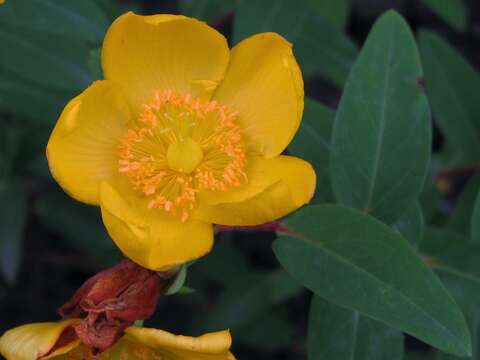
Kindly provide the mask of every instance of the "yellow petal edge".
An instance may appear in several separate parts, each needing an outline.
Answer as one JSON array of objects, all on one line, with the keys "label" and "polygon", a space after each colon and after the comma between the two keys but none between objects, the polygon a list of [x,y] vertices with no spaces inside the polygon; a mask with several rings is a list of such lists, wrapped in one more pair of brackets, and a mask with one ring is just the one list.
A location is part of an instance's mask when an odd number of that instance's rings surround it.
[{"label": "yellow petal edge", "polygon": [[247,38],[234,47],[231,52],[230,63],[224,79],[215,92],[212,98],[239,112],[238,122],[243,128],[252,149],[259,152],[268,158],[275,157],[283,151],[292,139],[298,128],[303,114],[304,102],[303,78],[299,67],[292,52],[292,45],[277,33],[261,33]]},{"label": "yellow petal edge", "polygon": [[228,330],[212,333],[205,334],[198,337],[191,337],[179,335],[175,335],[165,331],[156,329],[148,328],[131,327],[126,330],[126,338],[145,345],[153,349],[165,352],[171,356],[167,355],[166,359],[176,359],[195,360],[199,359],[212,360],[236,360],[229,350],[232,342],[230,333]]},{"label": "yellow petal edge", "polygon": [[117,87],[108,81],[97,81],[67,104],[60,117],[50,137],[47,147],[47,158],[52,175],[67,193],[79,201],[98,206],[100,183],[114,175],[118,174],[118,161],[117,157],[118,147],[118,138],[124,133],[126,124],[130,119],[130,111]]},{"label": "yellow petal edge", "polygon": [[178,15],[164,15],[142,16],[129,12],[116,19],[109,29],[105,37],[102,52],[102,64],[106,79],[113,80],[119,84],[128,96],[135,114],[153,97],[156,91],[169,89],[180,93],[208,99],[218,83],[222,80],[229,61],[229,51],[227,42],[224,36],[210,26],[196,19]]},{"label": "yellow petal edge", "polygon": [[[36,360],[50,352],[64,330],[68,327],[77,323],[78,319],[64,320],[66,321],[56,322],[34,323],[20,326],[12,329],[4,333],[0,339],[0,352],[7,360]],[[80,341],[73,341],[68,344],[58,349],[47,357],[42,357],[46,359],[66,353],[78,345]]]}]

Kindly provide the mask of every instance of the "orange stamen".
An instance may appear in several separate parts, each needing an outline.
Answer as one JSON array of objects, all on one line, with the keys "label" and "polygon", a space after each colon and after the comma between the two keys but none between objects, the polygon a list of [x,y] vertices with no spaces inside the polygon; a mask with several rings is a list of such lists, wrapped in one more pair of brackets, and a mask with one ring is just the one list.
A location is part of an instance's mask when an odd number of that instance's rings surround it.
[{"label": "orange stamen", "polygon": [[[241,129],[237,124],[238,112],[231,111],[228,107],[213,101],[205,102],[190,95],[180,95],[170,89],[155,94],[152,101],[146,105],[135,123],[120,140],[119,151],[118,171],[129,179],[134,189],[148,198],[148,208],[162,210],[178,217],[185,222],[195,205],[196,195],[199,191],[228,191],[229,188],[238,187],[247,181],[245,148]],[[171,151],[184,151],[180,155],[167,157],[169,147]],[[196,149],[191,158],[188,156],[190,149]]]}]

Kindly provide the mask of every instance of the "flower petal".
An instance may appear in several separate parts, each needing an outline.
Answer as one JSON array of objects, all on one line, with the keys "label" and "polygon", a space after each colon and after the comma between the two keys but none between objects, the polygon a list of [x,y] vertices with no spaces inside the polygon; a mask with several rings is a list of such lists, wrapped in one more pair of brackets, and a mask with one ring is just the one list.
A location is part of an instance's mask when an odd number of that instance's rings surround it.
[{"label": "flower petal", "polygon": [[261,192],[240,202],[230,202],[227,195],[223,195],[225,202],[212,205],[201,203],[195,214],[195,218],[217,224],[232,226],[246,226],[257,225],[275,220],[284,216],[309,202],[313,195],[316,183],[316,175],[310,164],[298,158],[287,156],[279,156],[279,157],[265,162],[265,174],[270,181],[276,177],[277,181],[272,183]]},{"label": "flower petal", "polygon": [[232,49],[229,66],[225,78],[214,94],[213,98],[239,112],[238,122],[243,126],[253,148],[269,158],[273,157],[281,153],[289,143],[298,129],[303,112],[304,100],[303,81],[300,69],[292,53],[291,44],[279,35],[274,33],[265,33],[255,35],[241,42]]},{"label": "flower petal", "polygon": [[213,228],[211,224],[192,219],[182,222],[177,218],[158,209],[148,209],[146,200],[140,197],[127,187],[131,184],[123,184],[118,180],[115,184],[107,183],[102,184],[101,191],[101,210],[104,223],[111,237],[126,256],[137,263],[149,269],[159,271],[193,260],[209,252],[213,245]]},{"label": "flower petal", "polygon": [[134,109],[138,112],[142,105],[152,100],[156,91],[171,89],[181,94],[189,94],[199,97],[209,97],[223,76],[228,64],[229,52],[228,45],[225,38],[218,32],[204,23],[194,19],[182,16],[166,15],[140,16],[129,12],[116,20],[107,32],[104,42],[102,53],[102,63],[106,79],[112,79],[119,83],[128,95]]},{"label": "flower petal", "polygon": [[225,203],[235,203],[244,201],[253,197],[262,192],[272,185],[287,177],[293,177],[289,182],[301,181],[297,178],[297,173],[302,171],[306,165],[305,161],[299,159],[294,157],[286,156],[280,156],[270,159],[258,156],[250,156],[248,159],[246,172],[248,180],[239,187],[229,189],[225,192],[213,191],[204,191],[199,194],[199,201],[207,203],[209,205],[215,205]]},{"label": "flower petal", "polygon": [[47,146],[47,157],[52,175],[63,188],[70,195],[80,201],[92,204],[98,204],[99,198],[99,188],[101,181],[108,179],[113,174],[118,174],[118,160],[117,153],[118,139],[125,130],[125,126],[130,118],[130,111],[117,87],[107,81],[98,81],[93,84],[81,94],[70,101],[63,111],[52,133]]},{"label": "flower petal", "polygon": [[162,330],[148,328],[130,327],[126,329],[126,339],[148,347],[152,349],[161,356],[162,359],[169,360],[175,360],[179,359],[190,360],[235,360],[234,356],[229,352],[231,345],[231,338],[229,330],[205,334],[198,337],[190,337],[172,334]]},{"label": "flower petal", "polygon": [[[0,352],[7,360],[35,360],[41,357],[45,359],[53,356],[57,356],[68,352],[79,344],[79,340],[74,340],[56,349],[53,353],[49,354],[52,349],[55,345],[63,332],[69,327],[77,323],[79,319],[72,319],[59,322],[34,323],[17,327],[4,333],[0,339]],[[44,357],[47,353],[50,356]]]}]

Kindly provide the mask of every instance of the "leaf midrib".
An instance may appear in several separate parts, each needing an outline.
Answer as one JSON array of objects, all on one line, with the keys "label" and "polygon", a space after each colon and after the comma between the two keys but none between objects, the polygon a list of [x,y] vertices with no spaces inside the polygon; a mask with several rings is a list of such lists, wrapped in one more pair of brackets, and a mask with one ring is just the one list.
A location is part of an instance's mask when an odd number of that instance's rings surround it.
[{"label": "leaf midrib", "polygon": [[377,145],[375,150],[373,167],[372,180],[371,180],[367,195],[367,200],[364,209],[365,212],[370,212],[374,209],[369,209],[372,203],[372,199],[374,190],[376,183],[381,155],[380,151],[382,147],[384,138],[386,116],[387,104],[387,100],[388,96],[386,94],[389,86],[390,80],[391,66],[393,54],[393,40],[396,33],[395,29],[391,27],[389,37],[389,45],[388,50],[387,65],[385,74],[384,79],[384,84],[382,93],[383,95],[381,111],[380,124],[377,139]]},{"label": "leaf midrib", "polygon": [[[459,339],[455,334],[451,332],[449,328],[444,325],[436,319],[428,312],[397,288],[393,286],[388,284],[384,281],[373,274],[360,267],[347,259],[333,252],[327,248],[319,241],[312,240],[307,237],[300,234],[296,234],[296,236],[290,236],[310,244],[313,246],[318,248],[323,251],[330,256],[340,262],[346,264],[364,275],[373,279],[377,282],[385,285],[401,294],[404,299],[415,308],[419,309],[421,313],[425,314],[429,320],[430,318],[434,324],[438,324],[440,329],[444,330],[443,332],[450,335],[453,339]],[[368,314],[364,314],[367,316],[388,325],[390,325],[381,319],[375,317]],[[455,303],[448,292],[445,292],[448,296],[452,303]],[[460,343],[463,343],[462,339],[460,339]]]}]

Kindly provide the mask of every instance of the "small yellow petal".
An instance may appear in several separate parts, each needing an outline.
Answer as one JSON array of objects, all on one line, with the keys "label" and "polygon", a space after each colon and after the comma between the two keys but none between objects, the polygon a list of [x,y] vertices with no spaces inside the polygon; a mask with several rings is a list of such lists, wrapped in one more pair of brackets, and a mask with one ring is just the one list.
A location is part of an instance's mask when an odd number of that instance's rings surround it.
[{"label": "small yellow petal", "polygon": [[268,158],[276,156],[282,152],[292,139],[299,126],[303,111],[304,102],[303,81],[300,69],[293,55],[290,43],[280,36],[274,33],[265,33],[255,35],[241,42],[232,49],[230,63],[224,81],[219,85],[212,98],[226,105],[239,112],[239,123],[243,128],[254,150],[258,151]]},{"label": "small yellow petal", "polygon": [[144,267],[157,271],[164,270],[197,258],[206,254],[211,250],[213,243],[213,226],[209,223],[191,219],[183,222],[177,217],[158,209],[149,209],[147,201],[134,193],[129,184],[123,184],[120,180],[115,185],[108,183],[102,184],[101,197],[101,210],[104,223],[111,237],[126,256]]},{"label": "small yellow petal", "polygon": [[155,93],[167,89],[175,91],[180,94],[190,94],[197,97],[209,98],[218,83],[223,77],[228,64],[229,54],[228,45],[225,38],[218,32],[204,23],[194,19],[182,16],[167,15],[140,16],[130,12],[118,18],[109,29],[105,38],[102,53],[102,63],[106,79],[112,79],[119,83],[128,95],[137,114],[142,105],[152,100]]},{"label": "small yellow petal", "polygon": [[234,356],[229,351],[232,342],[229,330],[205,334],[198,337],[191,337],[172,334],[166,331],[149,328],[130,327],[126,329],[126,333],[125,338],[129,340],[148,347],[152,349],[159,354],[162,360],[175,360],[179,359],[186,360],[235,360]]},{"label": "small yellow petal", "polygon": [[[287,156],[281,156],[264,162],[265,174],[269,180],[278,179],[261,192],[240,202],[228,202],[218,203],[214,205],[200,204],[199,208],[195,213],[195,218],[217,224],[232,226],[252,226],[276,220],[299,208],[310,201],[314,193],[316,182],[316,175],[310,164],[298,158]],[[230,200],[226,196],[224,200]]]},{"label": "small yellow petal", "polygon": [[101,181],[108,179],[113,175],[118,173],[118,139],[125,130],[126,123],[130,120],[129,110],[116,86],[107,81],[97,81],[81,94],[69,102],[63,111],[52,133],[47,146],[47,155],[49,166],[53,176],[66,192],[78,200],[91,204],[98,204],[99,198],[99,188]]},{"label": "small yellow petal", "polygon": [[47,357],[43,356],[49,353],[58,340],[63,331],[67,328],[77,323],[79,319],[71,319],[59,322],[50,322],[29,324],[17,327],[4,333],[0,339],[0,353],[8,360],[36,360],[41,357],[45,359],[64,354],[80,344],[78,340],[73,341],[60,348],[57,349]]}]

